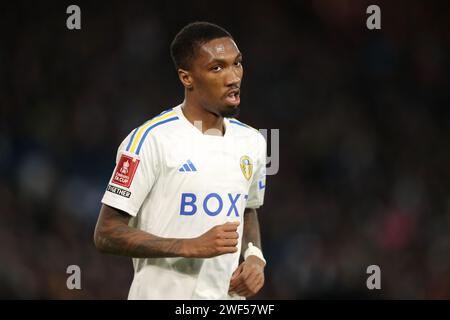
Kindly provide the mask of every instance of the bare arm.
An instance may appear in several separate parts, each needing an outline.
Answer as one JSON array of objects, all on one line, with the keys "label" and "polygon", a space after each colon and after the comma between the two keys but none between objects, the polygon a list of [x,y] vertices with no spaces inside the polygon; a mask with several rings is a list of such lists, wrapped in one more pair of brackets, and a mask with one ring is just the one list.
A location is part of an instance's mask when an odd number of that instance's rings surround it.
[{"label": "bare arm", "polygon": [[173,257],[186,255],[186,248],[183,248],[183,239],[173,239],[161,238],[143,231],[128,226],[131,216],[127,213],[111,207],[103,205],[98,219],[94,235],[94,241],[98,250],[104,253],[140,258],[149,257]]},{"label": "bare arm", "polygon": [[261,249],[261,243],[260,230],[257,212],[255,209],[246,208],[244,212],[244,222],[243,239],[241,248],[241,252],[243,255],[248,246],[248,243],[251,242],[256,246]]},{"label": "bare arm", "polygon": [[228,253],[232,253],[237,251],[237,233],[236,231],[238,224],[234,223],[228,223],[214,227],[199,237],[190,239],[183,239],[165,238],[159,237],[138,229],[128,226],[131,216],[124,212],[106,205],[102,205],[94,234],[94,242],[96,247],[100,252],[124,256],[140,258],[177,257],[210,257]]},{"label": "bare arm", "polygon": [[[230,280],[229,293],[235,293],[241,296],[248,297],[255,295],[264,286],[264,269],[265,265],[264,261],[254,255],[249,255],[247,259],[239,265],[237,269],[234,272]],[[260,230],[256,209],[252,209],[246,208],[244,214],[244,225],[242,247],[242,254],[244,254],[249,242],[251,242],[256,246],[261,249]]]}]

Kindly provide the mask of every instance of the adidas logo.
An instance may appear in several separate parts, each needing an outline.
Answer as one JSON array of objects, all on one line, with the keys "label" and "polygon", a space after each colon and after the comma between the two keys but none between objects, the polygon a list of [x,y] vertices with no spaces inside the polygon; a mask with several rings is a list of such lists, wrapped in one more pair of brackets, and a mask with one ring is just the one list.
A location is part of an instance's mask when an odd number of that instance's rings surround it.
[{"label": "adidas logo", "polygon": [[187,160],[185,164],[184,162],[183,166],[182,164],[178,171],[181,172],[192,172],[197,171],[197,170],[193,163],[189,160]]}]

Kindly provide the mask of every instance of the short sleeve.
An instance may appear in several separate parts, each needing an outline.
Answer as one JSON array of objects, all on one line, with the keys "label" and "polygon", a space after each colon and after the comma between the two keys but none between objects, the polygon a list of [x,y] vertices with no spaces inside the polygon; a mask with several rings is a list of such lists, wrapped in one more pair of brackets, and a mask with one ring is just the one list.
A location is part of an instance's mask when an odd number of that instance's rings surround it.
[{"label": "short sleeve", "polygon": [[136,216],[142,204],[151,190],[157,178],[159,169],[158,160],[158,154],[155,141],[150,138],[145,140],[145,145],[138,154],[127,151],[127,146],[132,138],[131,132],[120,145],[117,152],[116,165],[101,202],[107,205],[126,212],[132,216]]},{"label": "short sleeve", "polygon": [[258,148],[257,155],[258,153],[257,159],[254,165],[254,175],[252,183],[249,190],[248,199],[246,207],[256,209],[263,205],[264,201],[264,197],[266,185],[266,152],[267,146],[265,138],[260,134],[258,132],[257,147]]}]

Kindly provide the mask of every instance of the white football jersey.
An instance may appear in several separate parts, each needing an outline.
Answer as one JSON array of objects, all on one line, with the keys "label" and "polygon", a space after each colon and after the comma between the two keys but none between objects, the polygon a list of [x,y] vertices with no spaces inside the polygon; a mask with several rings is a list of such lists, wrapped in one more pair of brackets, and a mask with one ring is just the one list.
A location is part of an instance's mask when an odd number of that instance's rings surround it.
[{"label": "white football jersey", "polygon": [[171,238],[193,238],[201,235],[215,226],[230,221],[241,221],[238,229],[239,237],[238,252],[205,259],[193,258],[133,258],[134,276],[128,299],[223,299],[242,298],[228,295],[229,284],[233,271],[238,267],[243,229],[243,217],[245,208],[259,208],[263,203],[265,187],[266,141],[258,131],[234,119],[224,119],[225,134],[221,136],[204,134],[186,119],[180,105],[164,112],[134,130],[127,136],[118,149],[116,167],[101,202],[132,215],[129,225],[160,237]]}]

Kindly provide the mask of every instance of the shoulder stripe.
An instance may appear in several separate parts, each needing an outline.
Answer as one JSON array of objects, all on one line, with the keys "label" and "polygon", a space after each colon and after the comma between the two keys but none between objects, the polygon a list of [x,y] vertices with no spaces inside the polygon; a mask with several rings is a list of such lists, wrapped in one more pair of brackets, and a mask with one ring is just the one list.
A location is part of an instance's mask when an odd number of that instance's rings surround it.
[{"label": "shoulder stripe", "polygon": [[133,133],[127,146],[126,151],[129,151],[132,143],[138,130],[139,130],[139,127],[137,127],[133,132]]},{"label": "shoulder stripe", "polygon": [[127,146],[126,150],[132,153],[136,153],[138,154],[137,150],[140,150],[140,145],[141,147],[143,141],[150,130],[160,124],[166,123],[169,118],[171,122],[172,121],[178,119],[176,112],[171,109],[163,112],[159,115],[152,119],[146,122],[141,126],[135,129],[133,133]]},{"label": "shoulder stripe", "polygon": [[176,120],[177,120],[180,118],[177,116],[173,117],[171,117],[162,121],[160,121],[148,127],[139,143],[138,148],[137,146],[136,154],[139,155],[140,150],[145,139],[148,134],[153,128],[163,124],[169,122]]},{"label": "shoulder stripe", "polygon": [[236,124],[247,128],[251,128],[249,126],[243,123],[233,119],[228,120],[230,121],[230,123]]},{"label": "shoulder stripe", "polygon": [[162,112],[157,116],[155,118],[163,115],[169,112],[173,111],[173,108],[171,108]]},{"label": "shoulder stripe", "polygon": [[232,118],[230,119],[229,120],[230,123],[234,124],[250,129],[257,131],[258,131],[258,130],[244,123],[237,120],[237,119]]}]

